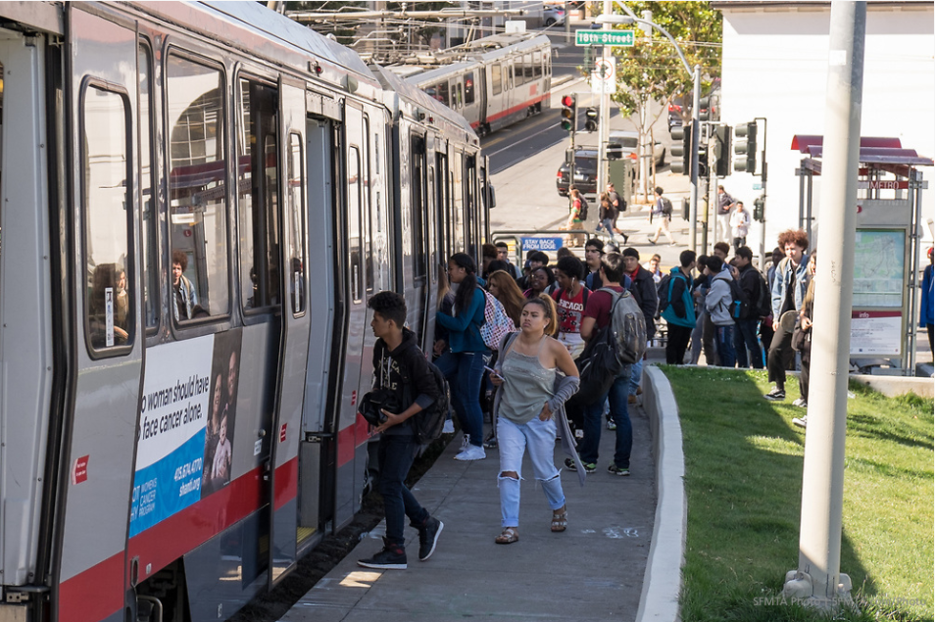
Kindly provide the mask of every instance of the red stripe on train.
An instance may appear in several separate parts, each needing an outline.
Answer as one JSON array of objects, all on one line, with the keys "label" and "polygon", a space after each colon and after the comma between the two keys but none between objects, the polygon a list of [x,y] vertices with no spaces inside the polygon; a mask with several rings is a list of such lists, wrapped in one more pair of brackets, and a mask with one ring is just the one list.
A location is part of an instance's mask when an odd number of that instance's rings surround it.
[{"label": "red stripe on train", "polygon": [[347,427],[339,432],[337,438],[337,466],[340,467],[354,460],[356,448],[368,442],[369,436],[369,426],[367,422],[360,413],[356,413],[356,420],[354,425]]},{"label": "red stripe on train", "polygon": [[58,590],[58,610],[57,621],[100,621],[122,610],[124,605],[123,587],[124,589],[124,553],[118,553],[93,566],[85,571],[61,583]]},{"label": "red stripe on train", "polygon": [[[258,467],[230,483],[225,488],[194,504],[130,539],[128,549],[128,559],[139,558],[139,582],[147,578],[147,564],[151,575],[261,508],[264,503],[262,467]],[[59,589],[59,621],[99,621],[123,609],[124,553],[118,553],[62,583]],[[293,458],[276,469],[274,508],[279,509],[298,495],[298,458]]]},{"label": "red stripe on train", "polygon": [[490,115],[488,118],[489,122],[494,121],[545,100],[549,97],[548,93],[533,99],[496,114]]}]

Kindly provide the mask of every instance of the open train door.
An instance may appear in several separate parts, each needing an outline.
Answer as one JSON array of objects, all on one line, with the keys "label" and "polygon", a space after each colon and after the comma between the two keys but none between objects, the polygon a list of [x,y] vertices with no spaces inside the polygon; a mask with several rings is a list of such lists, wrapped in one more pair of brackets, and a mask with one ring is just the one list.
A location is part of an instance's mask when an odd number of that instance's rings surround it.
[{"label": "open train door", "polygon": [[[125,620],[125,554],[131,511],[131,493],[134,482],[134,453],[139,415],[144,334],[141,321],[142,279],[136,252],[138,248],[139,204],[136,150],[137,35],[135,29],[83,11],[78,4],[66,5],[68,76],[66,127],[70,135],[65,160],[70,178],[65,204],[69,220],[64,226],[72,241],[72,256],[64,262],[74,269],[66,278],[75,297],[69,314],[74,369],[70,401],[66,404],[59,498],[54,545],[52,620],[79,621],[112,619]],[[172,497],[172,480],[160,475],[156,500]]]},{"label": "open train door", "polygon": [[281,197],[285,198],[280,211],[282,239],[281,252],[282,280],[280,292],[285,295],[282,302],[282,327],[276,409],[274,413],[269,492],[270,536],[268,588],[272,588],[294,567],[297,556],[299,449],[303,431],[302,416],[311,315],[307,311],[308,289],[305,184],[305,95],[303,86],[288,84],[280,77],[280,123]]}]

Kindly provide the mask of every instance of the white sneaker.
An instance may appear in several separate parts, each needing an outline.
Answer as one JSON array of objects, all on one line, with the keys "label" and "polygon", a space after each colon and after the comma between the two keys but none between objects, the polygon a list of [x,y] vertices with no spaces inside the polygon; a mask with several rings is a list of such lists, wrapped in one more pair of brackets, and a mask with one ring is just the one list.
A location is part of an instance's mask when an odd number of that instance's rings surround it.
[{"label": "white sneaker", "polygon": [[486,458],[486,453],[483,447],[470,444],[464,451],[455,456],[455,460],[466,461],[480,460]]},{"label": "white sneaker", "polygon": [[470,435],[466,434],[464,434],[462,443],[460,447],[460,453],[466,450],[470,445]]},{"label": "white sneaker", "polygon": [[454,425],[452,419],[445,419],[444,426],[442,432],[443,434],[454,433]]},{"label": "white sneaker", "polygon": [[805,408],[807,407],[807,402],[802,398],[798,398],[792,402],[792,406],[796,407]]}]

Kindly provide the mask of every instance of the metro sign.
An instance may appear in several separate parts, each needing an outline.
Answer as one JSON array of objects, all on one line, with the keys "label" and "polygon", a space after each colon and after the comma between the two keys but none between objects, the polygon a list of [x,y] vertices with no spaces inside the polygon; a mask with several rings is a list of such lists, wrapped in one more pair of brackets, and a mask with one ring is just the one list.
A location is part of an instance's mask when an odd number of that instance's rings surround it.
[{"label": "metro sign", "polygon": [[909,189],[909,180],[860,180],[857,184],[858,189],[888,190]]}]

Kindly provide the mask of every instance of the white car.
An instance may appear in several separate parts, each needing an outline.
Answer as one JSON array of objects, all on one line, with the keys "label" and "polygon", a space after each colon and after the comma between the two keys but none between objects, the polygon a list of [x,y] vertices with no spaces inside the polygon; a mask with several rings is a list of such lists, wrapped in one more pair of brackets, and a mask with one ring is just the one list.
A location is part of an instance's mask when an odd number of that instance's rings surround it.
[{"label": "white car", "polygon": [[[639,139],[639,133],[635,131],[609,131],[609,145],[620,145],[623,149],[625,157],[629,157],[633,159],[637,158]],[[653,151],[655,162],[659,167],[664,164],[666,151],[661,142],[655,140]]]},{"label": "white car", "polygon": [[543,25],[548,27],[558,22],[562,22],[565,17],[565,12],[564,8],[557,6],[545,6],[543,10]]}]

